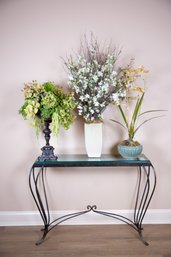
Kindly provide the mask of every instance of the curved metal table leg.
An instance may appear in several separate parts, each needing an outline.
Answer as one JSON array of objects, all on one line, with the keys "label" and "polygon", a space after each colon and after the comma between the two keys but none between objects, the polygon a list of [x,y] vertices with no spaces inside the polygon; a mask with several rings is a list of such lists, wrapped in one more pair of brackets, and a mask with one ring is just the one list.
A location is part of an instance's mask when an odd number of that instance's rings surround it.
[{"label": "curved metal table leg", "polygon": [[[45,169],[46,168],[42,167],[39,169],[35,169],[33,166],[30,171],[29,178],[29,184],[30,190],[37,207],[43,222],[44,226],[44,228],[40,230],[43,231],[43,235],[41,239],[36,243],[36,245],[40,244],[45,238],[48,232],[48,228],[50,223],[50,215],[47,197],[45,185],[44,176]],[[43,189],[43,196],[41,196],[39,188],[40,184],[42,185]],[[35,170],[38,170],[37,175]]]},{"label": "curved metal table leg", "polygon": [[[137,192],[135,205],[134,212],[134,220],[128,219],[128,218],[118,214],[102,211],[97,209],[96,205],[90,206],[91,210],[96,213],[116,219],[117,219],[127,224],[137,231],[141,241],[147,246],[150,244],[143,238],[142,231],[143,230],[142,225],[143,220],[147,211],[148,207],[150,203],[155,190],[156,184],[156,173],[154,167],[151,165],[146,167],[144,166],[140,166],[138,167],[139,173],[139,178]],[[144,185],[142,178],[142,170],[143,168],[143,173],[146,180]]]},{"label": "curved metal table leg", "polygon": [[[139,171],[139,179],[137,193],[134,211],[134,223],[137,228],[138,233],[141,240],[145,245],[150,245],[145,240],[143,237],[142,232],[143,228],[142,227],[143,220],[144,218],[150,203],[156,187],[156,173],[154,168],[151,164],[150,166],[143,166],[138,167]],[[143,183],[142,179],[142,168],[144,172],[143,173],[145,176],[146,180],[145,184]]]},{"label": "curved metal table leg", "polygon": [[[49,208],[48,201],[45,184],[44,177],[45,168],[43,167],[42,167],[38,170],[37,175],[34,167],[32,167],[30,171],[29,178],[29,184],[30,190],[37,207],[43,222],[44,226],[44,228],[40,230],[43,232],[41,239],[36,242],[36,245],[40,245],[45,239],[48,233],[54,228],[61,223],[72,218],[85,214],[91,211],[91,207],[87,205],[87,210],[74,213],[71,213],[57,218],[51,222],[50,219],[50,213]],[[41,187],[43,190],[43,194],[41,197]],[[39,187],[40,184],[40,189]]]}]

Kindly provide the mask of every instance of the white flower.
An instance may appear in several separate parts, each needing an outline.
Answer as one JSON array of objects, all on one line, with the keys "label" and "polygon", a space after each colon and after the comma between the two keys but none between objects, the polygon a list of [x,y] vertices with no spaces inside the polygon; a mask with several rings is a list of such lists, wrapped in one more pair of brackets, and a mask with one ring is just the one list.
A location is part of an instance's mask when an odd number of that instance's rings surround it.
[{"label": "white flower", "polygon": [[82,101],[84,101],[85,97],[84,99],[84,96],[80,96],[79,99]]},{"label": "white flower", "polygon": [[98,71],[97,75],[100,77],[104,76],[103,75],[102,71]]},{"label": "white flower", "polygon": [[68,74],[68,78],[70,81],[74,80],[74,79],[71,73]]},{"label": "white flower", "polygon": [[113,100],[117,102],[119,99],[118,94],[117,93],[113,93],[112,96]]},{"label": "white flower", "polygon": [[78,94],[80,91],[79,87],[75,87],[75,92]]},{"label": "white flower", "polygon": [[109,86],[106,82],[101,88],[103,92],[107,92],[109,87]]},{"label": "white flower", "polygon": [[95,103],[94,101],[94,106],[98,107],[99,105],[100,104],[96,101]]},{"label": "white flower", "polygon": [[78,104],[77,109],[82,110],[83,107],[80,105],[79,106]]},{"label": "white flower", "polygon": [[113,70],[111,74],[113,77],[116,77],[118,73],[114,70]]},{"label": "white flower", "polygon": [[97,82],[98,80],[98,79],[97,75],[94,75],[93,78],[94,82]]},{"label": "white flower", "polygon": [[89,99],[90,97],[87,93],[85,96],[86,99]]},{"label": "white flower", "polygon": [[101,107],[105,107],[105,103],[101,103],[100,105]]}]

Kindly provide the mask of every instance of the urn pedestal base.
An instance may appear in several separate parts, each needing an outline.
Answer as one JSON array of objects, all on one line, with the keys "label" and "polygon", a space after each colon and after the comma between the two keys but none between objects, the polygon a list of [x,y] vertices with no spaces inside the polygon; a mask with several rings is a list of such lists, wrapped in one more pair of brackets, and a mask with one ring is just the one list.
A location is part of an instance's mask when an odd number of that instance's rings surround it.
[{"label": "urn pedestal base", "polygon": [[49,144],[51,131],[49,127],[51,122],[51,119],[48,119],[44,121],[45,128],[44,128],[43,132],[45,136],[46,145],[41,148],[42,152],[42,155],[38,157],[38,161],[55,160],[59,159],[58,158],[55,154],[54,156],[54,147]]}]

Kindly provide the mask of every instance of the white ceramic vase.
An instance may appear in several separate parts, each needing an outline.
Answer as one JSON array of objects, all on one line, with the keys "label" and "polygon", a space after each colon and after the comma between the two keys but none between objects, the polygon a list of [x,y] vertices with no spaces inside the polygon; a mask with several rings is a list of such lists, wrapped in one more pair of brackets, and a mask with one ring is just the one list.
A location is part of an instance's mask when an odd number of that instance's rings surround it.
[{"label": "white ceramic vase", "polygon": [[86,150],[88,157],[100,157],[102,152],[102,130],[103,124],[101,123],[85,123],[84,125],[85,143]]}]

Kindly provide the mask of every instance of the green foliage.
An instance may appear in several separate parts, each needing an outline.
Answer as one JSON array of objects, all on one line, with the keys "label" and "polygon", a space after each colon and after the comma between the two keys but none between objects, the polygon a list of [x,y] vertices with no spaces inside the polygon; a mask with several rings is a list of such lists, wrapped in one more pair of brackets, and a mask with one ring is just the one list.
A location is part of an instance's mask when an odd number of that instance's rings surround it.
[{"label": "green foliage", "polygon": [[31,83],[25,84],[23,91],[25,100],[24,104],[20,108],[19,112],[23,117],[23,118],[27,120],[32,119],[32,124],[36,130],[36,135],[41,130],[44,124],[44,120],[48,119],[52,119],[51,128],[53,134],[57,136],[61,125],[67,130],[74,121],[74,116],[71,111],[75,108],[75,103],[72,95],[68,93],[65,93],[61,87],[57,86],[52,82],[47,82],[43,84],[38,84],[35,80]]},{"label": "green foliage", "polygon": [[53,82],[49,81],[47,82],[46,82],[42,85],[44,88],[46,92],[51,92],[55,93],[56,91],[56,87]]},{"label": "green foliage", "polygon": [[130,123],[129,124],[128,118],[127,118],[123,108],[121,105],[118,106],[122,119],[124,123],[124,124],[121,123],[116,120],[111,119],[113,120],[112,121],[120,125],[126,129],[128,133],[129,140],[125,140],[131,144],[129,145],[133,145],[134,141],[134,137],[136,133],[142,125],[149,121],[159,117],[162,117],[162,115],[149,118],[143,121],[138,125],[137,122],[140,116],[142,116],[145,114],[162,111],[166,111],[164,110],[152,110],[146,111],[142,113],[140,113],[140,111],[144,97],[144,94],[146,93],[142,93],[142,94],[140,97],[138,96],[133,112]]}]

